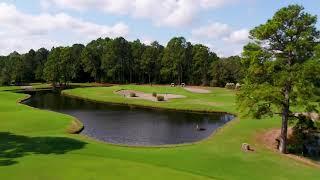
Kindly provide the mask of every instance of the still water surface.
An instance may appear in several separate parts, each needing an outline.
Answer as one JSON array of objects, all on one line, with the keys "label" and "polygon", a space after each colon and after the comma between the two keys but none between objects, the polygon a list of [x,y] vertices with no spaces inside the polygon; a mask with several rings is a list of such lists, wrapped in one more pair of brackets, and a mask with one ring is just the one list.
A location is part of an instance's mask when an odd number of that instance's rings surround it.
[{"label": "still water surface", "polygon": [[[79,119],[84,124],[85,128],[81,133],[96,139],[110,143],[132,145],[154,145],[175,144],[195,142],[203,139],[209,136],[217,129],[234,118],[232,115],[220,113],[212,113],[208,114],[198,113],[182,112],[163,110],[144,109],[132,106],[117,105],[93,102],[69,97],[58,94],[51,91],[39,91],[35,92],[27,92],[33,96],[22,103],[30,106],[42,109],[50,110],[71,115]],[[197,130],[197,127],[206,129],[203,131]]]}]

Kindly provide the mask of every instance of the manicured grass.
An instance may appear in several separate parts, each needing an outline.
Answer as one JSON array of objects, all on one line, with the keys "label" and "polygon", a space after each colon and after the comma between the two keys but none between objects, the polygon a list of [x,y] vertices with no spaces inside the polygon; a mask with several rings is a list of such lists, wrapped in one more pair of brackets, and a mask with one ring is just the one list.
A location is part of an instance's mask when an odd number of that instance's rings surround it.
[{"label": "manicured grass", "polygon": [[[25,97],[25,95],[8,92],[0,92],[0,179],[60,179],[166,179],[231,179],[318,179],[320,175],[319,169],[288,158],[277,153],[269,151],[256,141],[255,134],[269,128],[279,127],[279,118],[258,120],[241,118],[231,122],[208,139],[197,144],[168,148],[147,148],[121,147],[98,142],[79,135],[66,134],[66,129],[73,119],[69,116],[57,113],[35,109],[16,103],[18,99]],[[180,88],[174,88],[139,86],[118,86],[102,88],[84,88],[64,91],[68,94],[101,101],[110,101],[118,103],[126,103],[186,110],[225,111],[236,113],[234,104],[235,100],[234,92],[222,89],[212,89],[212,94],[198,94],[190,93]],[[152,93],[154,91],[160,93],[166,92],[188,96],[184,99],[177,99],[162,103],[151,102],[144,100],[131,100],[112,94],[115,89],[130,89]],[[254,145],[256,152],[250,153],[244,153],[239,149],[244,141]]]},{"label": "manicured grass", "polygon": [[[63,91],[64,94],[83,98],[92,100],[108,102],[116,103],[137,105],[151,107],[155,107],[171,109],[182,110],[205,111],[218,111],[234,113],[236,112],[235,99],[235,92],[233,91],[220,88],[211,88],[212,93],[207,94],[193,93],[179,87],[157,86],[148,86],[126,85],[120,86],[105,87],[89,88],[82,88],[74,89]],[[185,98],[171,99],[167,102],[155,102],[146,100],[129,98],[125,98],[118,94],[114,93],[114,92],[122,89],[140,91],[152,94],[154,92],[161,94],[174,94],[183,95],[187,97]]]}]

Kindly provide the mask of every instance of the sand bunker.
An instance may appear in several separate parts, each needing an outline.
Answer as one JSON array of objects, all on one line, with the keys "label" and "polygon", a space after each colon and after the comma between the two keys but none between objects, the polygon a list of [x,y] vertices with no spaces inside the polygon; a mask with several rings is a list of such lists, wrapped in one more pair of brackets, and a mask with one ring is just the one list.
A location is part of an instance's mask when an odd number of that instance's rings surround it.
[{"label": "sand bunker", "polygon": [[[142,92],[130,90],[118,90],[120,91],[116,91],[115,93],[123,96],[127,98],[138,99],[142,99],[151,101],[158,102],[156,97],[153,97],[152,94],[150,94]],[[182,95],[168,94],[156,94],[159,96],[164,96],[164,101],[167,101],[171,99],[181,98],[185,98],[186,97]],[[136,97],[130,97],[130,93],[135,93],[136,95]]]},{"label": "sand bunker", "polygon": [[212,92],[209,90],[197,87],[186,87],[183,89],[187,89],[185,90],[195,93],[208,93]]}]

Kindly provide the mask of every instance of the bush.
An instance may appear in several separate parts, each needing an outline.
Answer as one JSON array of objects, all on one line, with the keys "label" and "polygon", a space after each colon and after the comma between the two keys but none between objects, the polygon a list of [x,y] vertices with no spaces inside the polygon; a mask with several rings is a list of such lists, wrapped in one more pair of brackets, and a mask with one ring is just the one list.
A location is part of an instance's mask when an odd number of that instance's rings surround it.
[{"label": "bush", "polygon": [[157,93],[155,92],[153,92],[152,95],[153,97],[157,97]]},{"label": "bush", "polygon": [[157,101],[164,101],[164,96],[157,96]]},{"label": "bush", "polygon": [[136,93],[132,92],[130,92],[130,97],[136,97]]},{"label": "bush", "polygon": [[315,157],[320,155],[320,150],[319,135],[314,123],[312,120],[306,117],[302,116],[300,116],[298,122],[295,123],[297,124],[293,127],[293,131],[292,134],[288,140],[288,145],[287,149],[289,153],[292,153],[307,156],[313,156]]}]

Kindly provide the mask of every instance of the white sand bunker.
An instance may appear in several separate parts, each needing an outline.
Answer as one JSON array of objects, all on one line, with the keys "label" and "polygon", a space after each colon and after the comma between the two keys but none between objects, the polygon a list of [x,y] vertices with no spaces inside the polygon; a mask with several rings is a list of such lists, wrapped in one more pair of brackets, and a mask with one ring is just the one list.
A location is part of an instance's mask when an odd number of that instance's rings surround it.
[{"label": "white sand bunker", "polygon": [[185,90],[195,93],[208,93],[212,92],[209,90],[197,87],[186,87],[183,89],[187,89]]},{"label": "white sand bunker", "polygon": [[[159,102],[156,97],[155,97],[151,94],[146,93],[137,91],[129,90],[118,90],[120,91],[116,91],[115,93],[123,96],[127,98],[138,99],[142,99],[152,101]],[[164,101],[167,101],[171,99],[181,98],[185,98],[186,97],[182,95],[168,94],[157,94],[157,96],[162,96],[164,97]],[[135,93],[136,97],[131,97],[130,95],[131,93]]]}]

